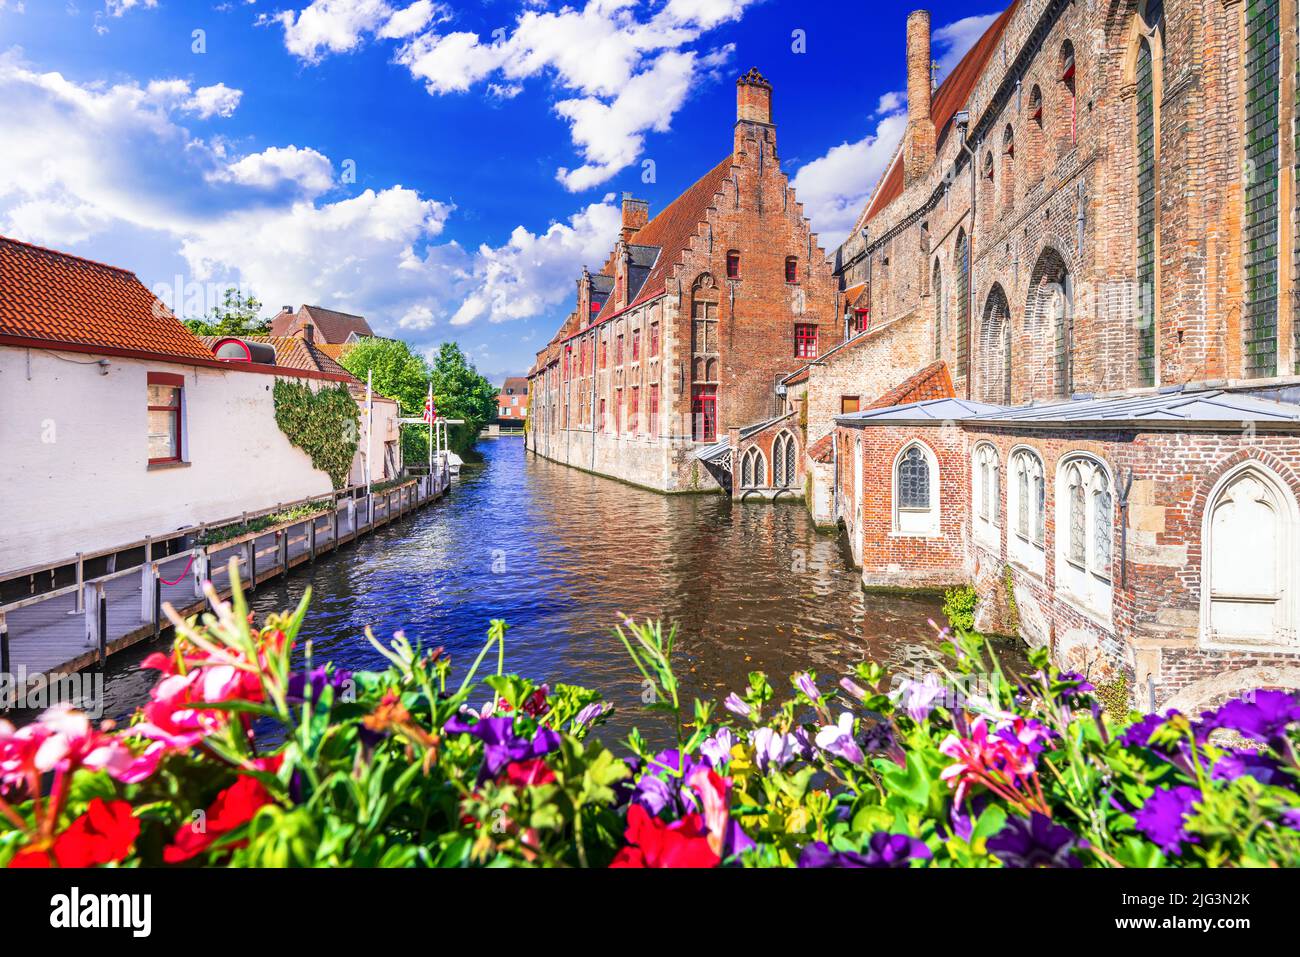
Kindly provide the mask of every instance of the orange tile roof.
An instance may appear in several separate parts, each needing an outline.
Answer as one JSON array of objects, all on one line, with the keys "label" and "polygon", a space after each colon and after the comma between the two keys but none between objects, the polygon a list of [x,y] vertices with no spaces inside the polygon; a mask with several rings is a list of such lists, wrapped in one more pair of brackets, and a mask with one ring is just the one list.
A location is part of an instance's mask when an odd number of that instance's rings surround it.
[{"label": "orange tile roof", "polygon": [[279,312],[272,320],[271,334],[275,336],[286,336],[299,331],[306,320],[310,319],[319,332],[319,339],[326,343],[343,344],[353,332],[362,337],[374,336],[372,329],[364,317],[328,309],[318,306],[304,304],[297,313]]},{"label": "orange tile roof", "polygon": [[845,303],[847,307],[853,307],[867,288],[867,284],[864,282],[848,287],[845,291]]},{"label": "orange tile roof", "polygon": [[249,335],[232,337],[224,336],[203,336],[198,338],[211,350],[221,341],[232,338],[268,344],[276,349],[276,366],[285,369],[320,372],[335,376],[355,377],[324,351],[320,344],[310,343],[298,336],[273,336]]},{"label": "orange tile roof", "polygon": [[808,446],[807,450],[807,454],[813,461],[822,463],[830,461],[833,448],[834,438],[835,433],[832,431]]},{"label": "orange tile roof", "polygon": [[[936,130],[936,144],[941,142],[954,116],[966,102],[995,49],[1005,29],[1018,6],[1019,0],[1013,1],[968,52],[935,92],[932,99],[931,114]],[[869,221],[903,193],[904,188],[903,169],[900,150],[896,152],[890,165],[869,202],[863,221]]]},{"label": "orange tile roof", "polygon": [[130,271],[0,236],[0,337],[49,343],[50,347],[100,348],[118,353],[174,359],[213,361],[212,353],[173,316]]},{"label": "orange tile roof", "polygon": [[878,409],[927,400],[956,397],[951,377],[946,363],[942,360],[937,360],[906,379],[874,400],[866,409]]},{"label": "orange tile roof", "polygon": [[[625,308],[630,309],[664,293],[669,273],[678,264],[700,224],[706,221],[708,210],[729,176],[733,163],[731,154],[689,187],[633,236],[631,241],[634,245],[659,247],[659,253],[635,299]],[[614,310],[614,300],[611,295],[592,325],[602,322],[624,310]]]}]

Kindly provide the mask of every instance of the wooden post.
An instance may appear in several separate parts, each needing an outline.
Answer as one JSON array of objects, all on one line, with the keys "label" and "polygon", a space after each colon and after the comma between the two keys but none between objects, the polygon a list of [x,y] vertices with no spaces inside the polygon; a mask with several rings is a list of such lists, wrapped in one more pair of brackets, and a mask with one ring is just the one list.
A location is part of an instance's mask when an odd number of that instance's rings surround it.
[{"label": "wooden post", "polygon": [[338,546],[338,515],[337,502],[331,513],[332,525],[332,550],[337,550]]},{"label": "wooden post", "polygon": [[201,545],[196,551],[193,567],[193,591],[195,599],[203,595],[202,582],[210,578],[210,559],[206,550]]},{"label": "wooden post", "polygon": [[108,628],[108,607],[106,589],[104,582],[99,582],[96,587],[98,622],[98,640],[100,661],[101,665],[105,663],[107,658]]},{"label": "wooden post", "polygon": [[78,552],[76,556],[76,582],[77,586],[75,612],[84,614],[84,553]]},{"label": "wooden post", "polygon": [[255,591],[257,575],[256,572],[256,536],[248,541],[248,556],[249,576],[248,591],[251,593]]},{"label": "wooden post", "polygon": [[0,673],[8,676],[11,672],[10,650],[9,635],[7,625],[6,616],[4,612],[0,610]]},{"label": "wooden post", "polygon": [[316,559],[317,548],[316,543],[317,518],[313,515],[309,522],[308,534],[309,544],[310,562],[314,563]]},{"label": "wooden post", "polygon": [[159,564],[155,562],[152,567],[153,576],[153,599],[152,606],[154,637],[158,638],[160,634],[162,614],[161,610],[162,598],[162,582]]},{"label": "wooden post", "polygon": [[289,529],[284,529],[276,532],[276,540],[280,569],[282,574],[287,572],[288,568],[289,546]]},{"label": "wooden post", "polygon": [[153,564],[153,549],[151,536],[146,536],[144,543],[145,553],[143,562],[141,566],[141,582],[140,587],[141,597],[140,618],[141,622],[149,622],[152,613],[153,601],[153,580],[156,576]]}]

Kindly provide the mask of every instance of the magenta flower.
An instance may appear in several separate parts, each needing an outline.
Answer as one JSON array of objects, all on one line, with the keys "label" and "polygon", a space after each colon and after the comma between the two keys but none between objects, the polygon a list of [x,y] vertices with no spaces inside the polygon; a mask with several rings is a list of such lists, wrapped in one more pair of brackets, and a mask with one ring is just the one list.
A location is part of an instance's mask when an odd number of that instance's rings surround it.
[{"label": "magenta flower", "polygon": [[1022,740],[1013,723],[1007,729],[1013,734],[990,733],[986,719],[981,715],[971,723],[968,737],[964,738],[952,733],[940,744],[939,751],[955,761],[939,775],[955,789],[954,803],[959,807],[972,786],[982,785],[1025,813],[1036,811],[1047,815],[1048,810],[1038,777],[1032,744]]}]

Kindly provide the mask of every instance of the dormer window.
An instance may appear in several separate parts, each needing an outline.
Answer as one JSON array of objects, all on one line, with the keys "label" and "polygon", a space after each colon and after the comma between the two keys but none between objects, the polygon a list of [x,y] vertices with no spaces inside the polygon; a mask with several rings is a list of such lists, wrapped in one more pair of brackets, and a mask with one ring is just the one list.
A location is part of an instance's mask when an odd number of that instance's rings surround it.
[{"label": "dormer window", "polygon": [[740,279],[740,256],[739,251],[728,251],[726,263],[726,274],[728,279]]}]

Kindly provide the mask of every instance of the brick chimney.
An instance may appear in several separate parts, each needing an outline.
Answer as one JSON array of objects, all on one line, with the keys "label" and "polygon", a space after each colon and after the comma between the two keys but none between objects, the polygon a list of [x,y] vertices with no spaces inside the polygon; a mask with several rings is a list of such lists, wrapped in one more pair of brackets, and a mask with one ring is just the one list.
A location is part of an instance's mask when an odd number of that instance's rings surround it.
[{"label": "brick chimney", "polygon": [[935,160],[936,134],[931,112],[932,89],[931,16],[929,11],[919,10],[911,13],[907,21],[907,59],[908,127],[905,135],[904,174],[905,184],[910,185],[928,174]]},{"label": "brick chimney", "polygon": [[772,125],[772,86],[755,67],[737,80],[737,123],[749,122]]},{"label": "brick chimney", "polygon": [[584,265],[581,275],[577,281],[578,319],[579,328],[584,328],[591,322],[592,316],[590,308],[592,281],[588,268]]},{"label": "brick chimney", "polygon": [[649,205],[647,200],[635,199],[630,193],[624,192],[622,199],[622,214],[620,238],[624,243],[632,243],[638,231],[648,223],[649,217]]},{"label": "brick chimney", "polygon": [[314,343],[314,325],[309,321],[303,324],[300,329],[301,338],[308,343]]}]

